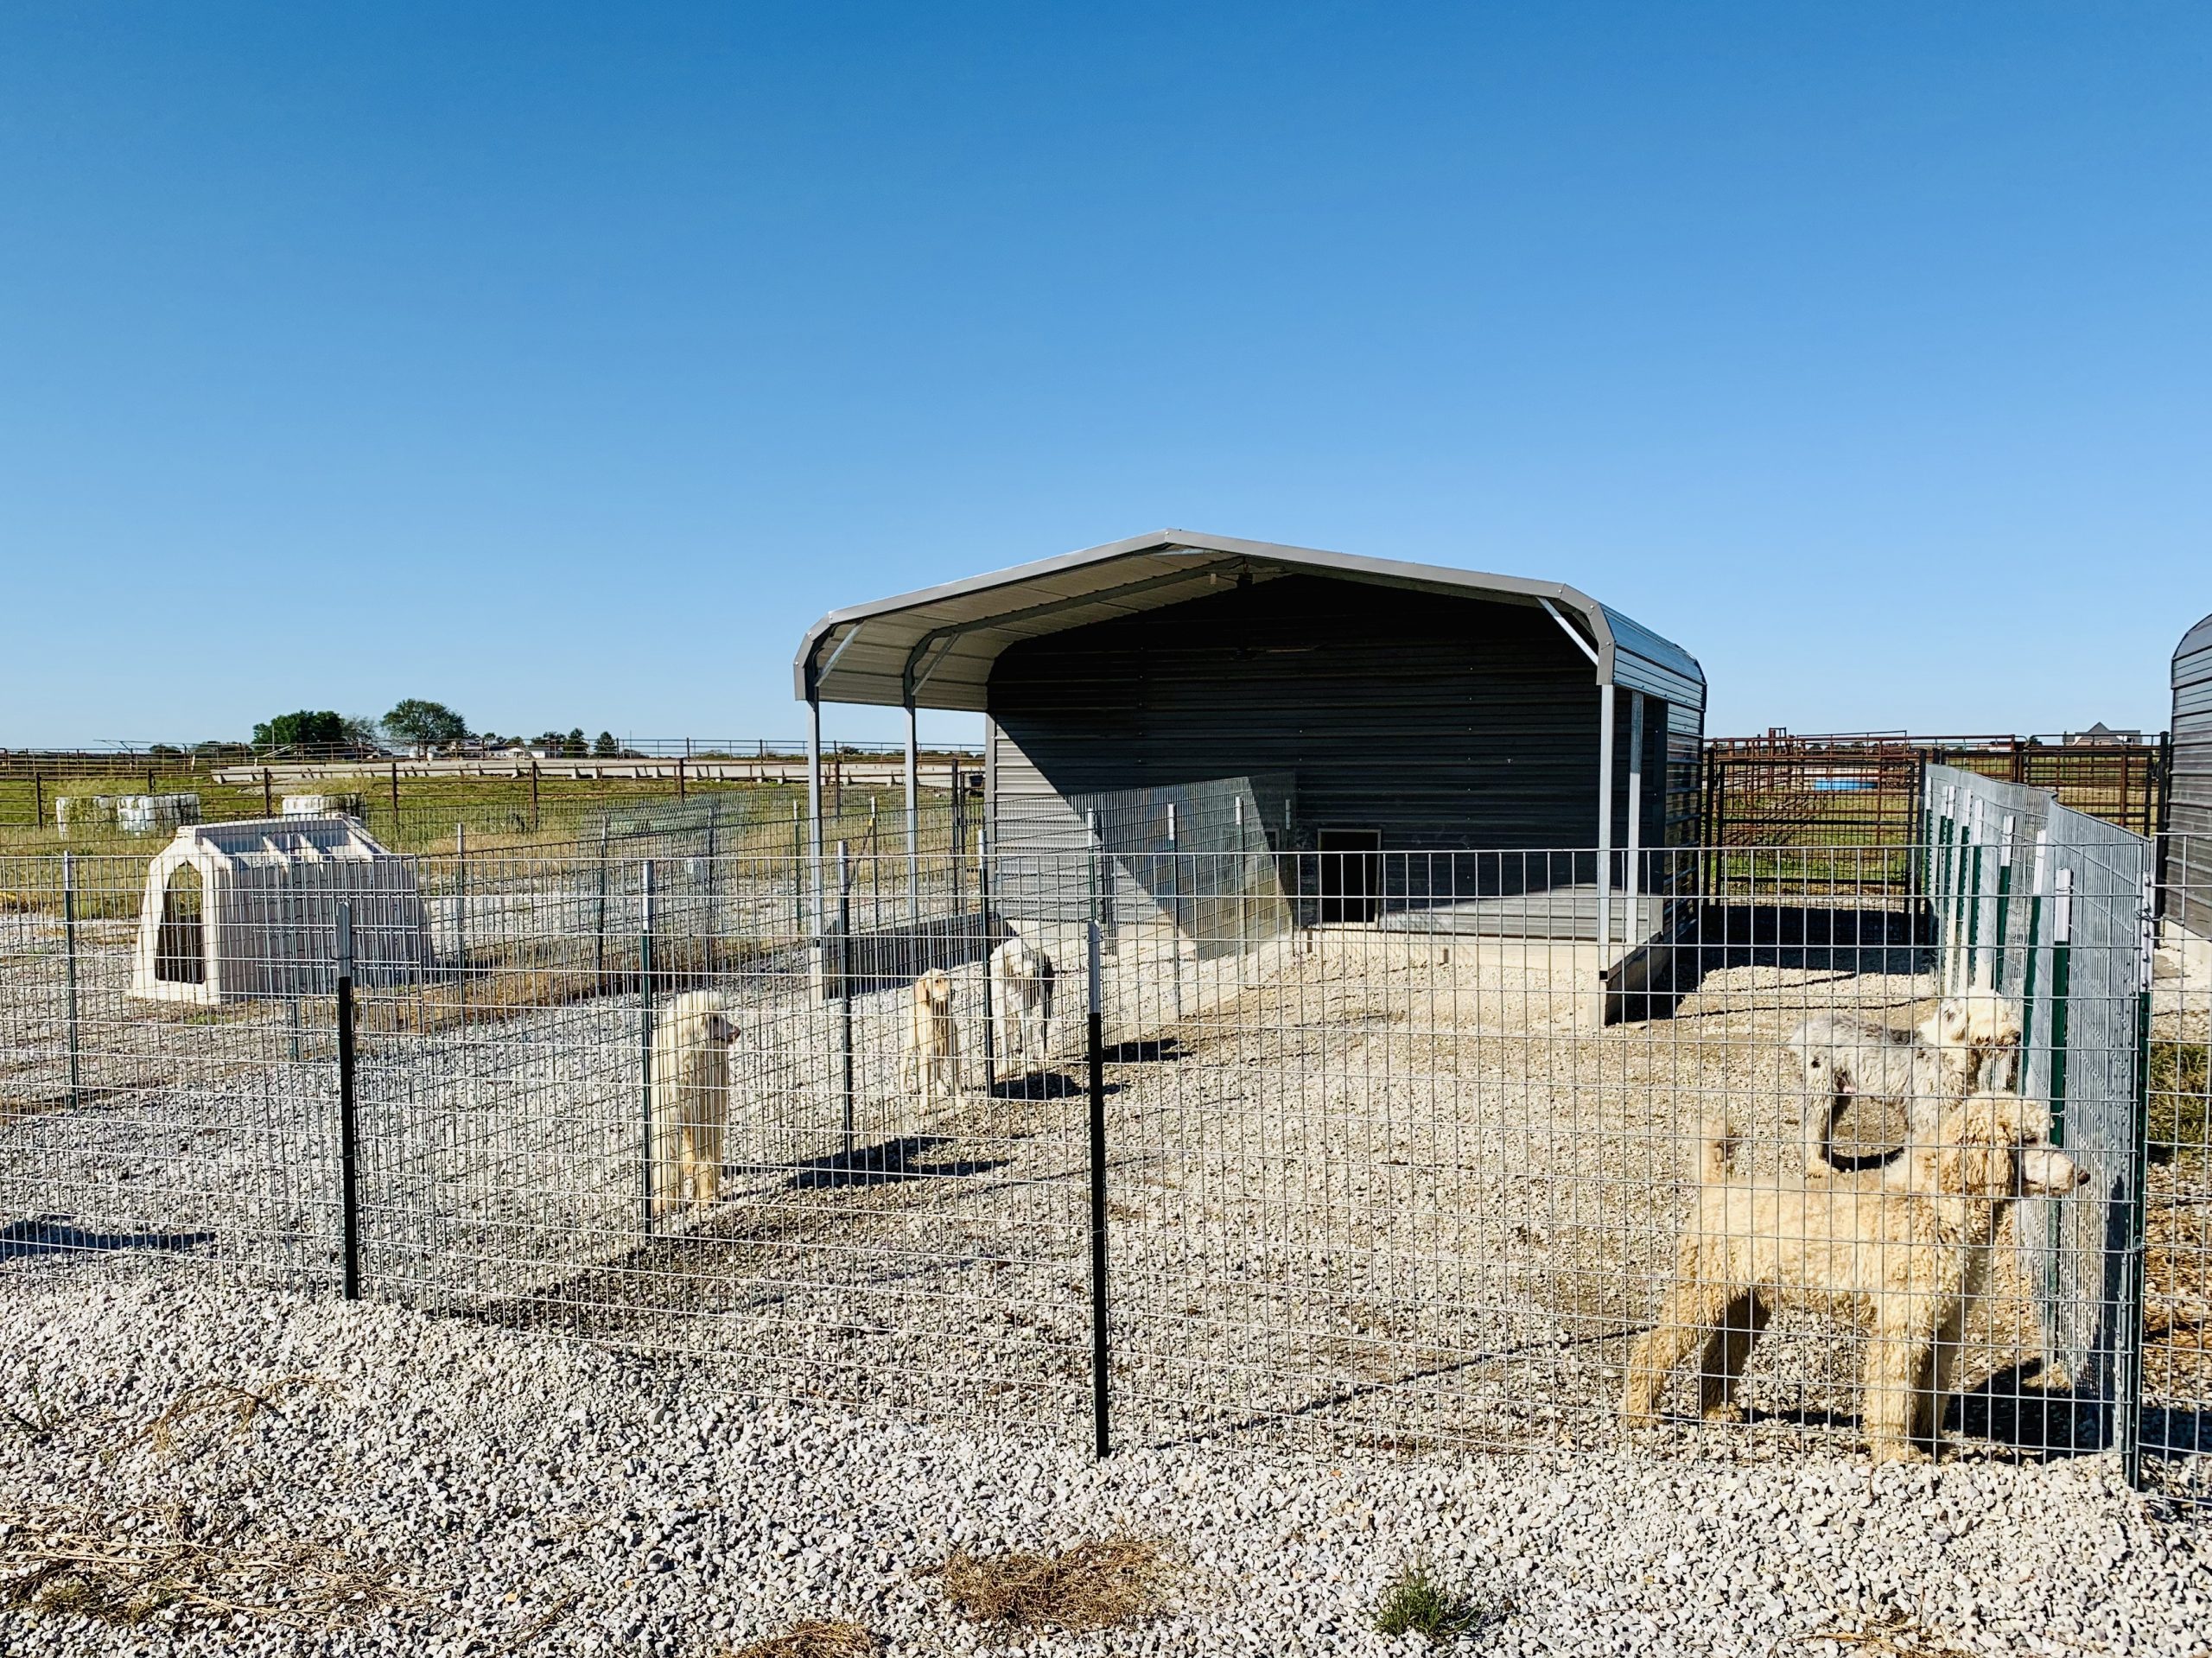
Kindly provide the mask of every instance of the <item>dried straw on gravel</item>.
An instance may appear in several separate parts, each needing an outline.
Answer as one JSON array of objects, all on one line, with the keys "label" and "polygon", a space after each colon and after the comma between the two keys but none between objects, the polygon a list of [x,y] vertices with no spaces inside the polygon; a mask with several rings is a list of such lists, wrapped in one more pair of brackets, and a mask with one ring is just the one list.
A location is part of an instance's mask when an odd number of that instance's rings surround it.
[{"label": "dried straw on gravel", "polygon": [[976,1621],[1073,1631],[1112,1628],[1142,1617],[1159,1609],[1166,1573],[1166,1557],[1159,1543],[1129,1536],[1085,1540],[1063,1551],[982,1554],[956,1549],[941,1570],[944,1597],[963,1615]]},{"label": "dried straw on gravel", "polygon": [[64,1507],[0,1509],[0,1605],[11,1610],[84,1617],[111,1623],[137,1623],[168,1612],[210,1620],[240,1618],[321,1630],[351,1623],[398,1599],[381,1564],[356,1561],[342,1551],[311,1540],[264,1534],[239,1510],[196,1520],[183,1503],[114,1509]]},{"label": "dried straw on gravel", "polygon": [[806,1619],[782,1632],[752,1642],[733,1654],[731,1658],[872,1658],[882,1649],[883,1641],[861,1625],[848,1620]]}]

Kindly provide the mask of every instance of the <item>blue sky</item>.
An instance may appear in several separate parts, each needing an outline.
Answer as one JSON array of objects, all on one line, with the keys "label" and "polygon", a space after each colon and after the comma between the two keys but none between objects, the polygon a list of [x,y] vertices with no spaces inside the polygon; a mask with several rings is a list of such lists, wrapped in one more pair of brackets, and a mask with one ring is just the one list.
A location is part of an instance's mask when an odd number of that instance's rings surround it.
[{"label": "blue sky", "polygon": [[[2212,10],[2199,5],[716,6],[15,5],[0,26],[0,744],[236,735],[276,710],[440,697],[499,731],[581,725],[639,735],[796,734],[788,663],[803,626],[825,608],[1169,524],[1569,581],[1688,645],[1708,670],[1713,728],[2023,730],[2164,722],[2164,661],[2212,595]],[[880,714],[832,712],[833,733],[890,731]]]}]

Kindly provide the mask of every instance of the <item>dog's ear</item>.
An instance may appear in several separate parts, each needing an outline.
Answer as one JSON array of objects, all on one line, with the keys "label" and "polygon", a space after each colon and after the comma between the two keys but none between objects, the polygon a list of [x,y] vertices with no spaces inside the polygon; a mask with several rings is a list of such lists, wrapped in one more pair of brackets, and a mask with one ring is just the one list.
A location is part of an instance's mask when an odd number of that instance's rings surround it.
[{"label": "dog's ear", "polygon": [[2043,1101],[2008,1093],[1998,1093],[1993,1096],[2006,1102],[2009,1120],[2014,1128],[2016,1143],[2024,1144],[2047,1140],[2052,1130],[2051,1113],[2048,1103]]},{"label": "dog's ear", "polygon": [[1941,1145],[1935,1156],[1936,1190],[1952,1196],[1994,1196],[2009,1191],[2012,1185],[2014,1152],[2010,1145],[1995,1145],[1972,1140]]},{"label": "dog's ear", "polygon": [[1916,1034],[1924,1045],[1941,1050],[1955,1048],[1964,1042],[1967,1014],[1964,1004],[1955,998],[1946,998],[1916,1027]]},{"label": "dog's ear", "polygon": [[1961,1111],[1970,1114],[1975,1127],[1974,1136],[1993,1144],[2023,1145],[2047,1138],[2051,1128],[2050,1109],[2045,1102],[2006,1091],[1986,1089],[1979,1091],[1961,1102]]}]

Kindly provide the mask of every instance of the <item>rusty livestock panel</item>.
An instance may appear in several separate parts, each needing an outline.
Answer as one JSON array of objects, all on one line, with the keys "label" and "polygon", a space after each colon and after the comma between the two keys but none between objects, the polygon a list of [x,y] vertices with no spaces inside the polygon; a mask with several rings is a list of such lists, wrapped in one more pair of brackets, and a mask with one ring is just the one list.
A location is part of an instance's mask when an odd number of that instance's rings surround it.
[{"label": "rusty livestock panel", "polygon": [[1759,845],[1899,848],[1921,835],[1924,772],[1930,765],[1950,765],[1986,778],[2040,791],[2066,807],[2146,837],[2158,832],[2164,810],[2166,747],[2158,741],[2083,742],[2020,737],[1960,738],[1792,738],[1785,735],[1751,740],[1714,739],[1705,744],[1705,840],[1713,847]]}]

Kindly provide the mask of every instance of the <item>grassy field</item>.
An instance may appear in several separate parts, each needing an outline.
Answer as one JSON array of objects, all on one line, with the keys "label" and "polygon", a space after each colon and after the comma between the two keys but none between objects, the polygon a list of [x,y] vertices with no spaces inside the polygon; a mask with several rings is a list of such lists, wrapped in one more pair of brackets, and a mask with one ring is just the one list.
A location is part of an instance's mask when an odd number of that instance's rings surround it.
[{"label": "grassy field", "polygon": [[[396,816],[388,791],[364,791],[362,817],[368,832],[389,850],[448,861],[465,843],[468,861],[590,858],[601,845],[618,863],[657,856],[698,857],[710,846],[717,858],[792,860],[803,854],[805,790],[795,785],[735,783],[691,785],[680,800],[665,782],[631,785],[611,781],[541,778],[534,800],[528,778],[403,778]],[[111,825],[77,825],[64,837],[52,823],[54,796],[126,792],[111,776],[61,779],[48,785],[44,823],[29,822],[30,786],[27,779],[0,778],[0,912],[60,912],[62,905],[61,852],[75,853],[76,913],[84,921],[133,918],[141,902],[146,863],[173,838],[169,830],[130,835]],[[824,793],[824,847],[848,842],[860,864],[855,885],[868,888],[903,882],[906,847],[902,791],[849,787]],[[264,816],[260,790],[229,788],[182,770],[156,775],[156,792],[196,791],[204,823],[239,821]],[[941,864],[953,842],[950,794],[924,788],[919,849],[930,864]],[[340,785],[327,783],[317,792],[340,792]],[[127,791],[143,791],[143,773]]]},{"label": "grassy field", "polygon": [[[465,827],[471,849],[524,849],[594,834],[607,814],[676,804],[677,797],[666,780],[541,778],[534,791],[528,778],[400,778],[396,813],[388,780],[368,776],[298,787],[296,792],[359,792],[368,831],[393,851],[453,851],[458,829]],[[200,797],[201,822],[216,823],[262,817],[281,804],[281,785],[265,800],[261,787],[216,784],[206,771],[156,768],[129,776],[94,775],[42,778],[35,786],[28,776],[0,774],[0,852],[75,851],[92,855],[149,854],[168,838],[168,833],[130,835],[107,825],[74,825],[66,837],[55,828],[56,797],[143,793],[194,792]],[[805,790],[793,784],[691,783],[683,793],[688,803],[722,801],[733,823],[756,827],[763,844],[746,850],[790,850],[788,826],[804,808]],[[899,843],[904,798],[899,790],[846,787],[825,801],[825,810],[836,810],[837,836],[861,840],[876,824],[880,842]],[[925,785],[925,816],[943,818],[946,796]]]}]

